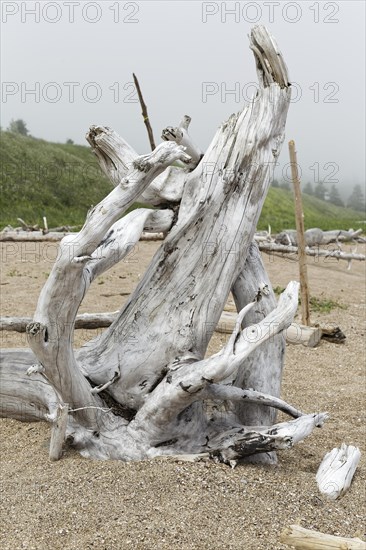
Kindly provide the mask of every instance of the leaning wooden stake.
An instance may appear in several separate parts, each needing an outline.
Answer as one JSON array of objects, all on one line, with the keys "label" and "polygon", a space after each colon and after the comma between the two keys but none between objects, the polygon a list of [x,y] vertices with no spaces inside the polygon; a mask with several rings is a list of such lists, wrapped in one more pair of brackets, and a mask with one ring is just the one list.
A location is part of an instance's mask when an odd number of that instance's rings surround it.
[{"label": "leaning wooden stake", "polygon": [[366,550],[366,543],[358,538],[347,538],[329,535],[303,528],[297,525],[291,525],[290,527],[285,529],[281,534],[280,541],[298,550]]},{"label": "leaning wooden stake", "polygon": [[304,220],[300,184],[300,180],[298,172],[297,157],[295,147],[295,143],[292,139],[289,143],[289,150],[291,166],[291,171],[294,189],[297,237],[299,257],[300,287],[301,293],[302,324],[310,326],[310,317],[309,294],[306,257],[305,246],[306,248],[304,232]]},{"label": "leaning wooden stake", "polygon": [[147,129],[150,144],[152,152],[156,148],[154,139],[153,132],[149,119],[146,105],[144,101],[138,80],[135,74],[133,72],[133,77],[136,88],[139,98],[140,103],[142,110],[143,119]]}]

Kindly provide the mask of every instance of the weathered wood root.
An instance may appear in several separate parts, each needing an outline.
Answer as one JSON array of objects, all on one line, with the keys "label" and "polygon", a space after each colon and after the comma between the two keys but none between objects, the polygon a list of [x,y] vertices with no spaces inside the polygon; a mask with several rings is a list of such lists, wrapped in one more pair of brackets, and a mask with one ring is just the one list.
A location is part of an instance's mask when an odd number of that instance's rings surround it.
[{"label": "weathered wood root", "polygon": [[[270,426],[244,427],[237,429],[233,429],[231,437],[228,432],[224,436],[226,443],[222,441],[223,436],[220,434],[209,444],[212,446],[220,442],[218,450],[223,452],[223,461],[227,461],[228,458],[233,459],[238,458],[259,452],[266,452],[277,449],[285,449],[291,447],[311,434],[315,427],[322,427],[324,423],[328,418],[328,413],[316,413],[312,414],[304,414],[294,420],[277,424]],[[253,452],[252,444],[255,450]],[[241,436],[242,432],[245,435]]]},{"label": "weathered wood root", "polygon": [[51,432],[51,437],[49,455],[50,460],[59,460],[62,454],[62,450],[66,435],[67,424],[68,420],[68,405],[66,404],[62,405],[60,404],[57,409],[57,413],[56,417],[53,422]]},{"label": "weathered wood root", "polygon": [[30,367],[38,362],[36,357],[31,350],[13,348],[15,349],[2,349],[0,352],[0,416],[28,422],[43,420],[51,421],[56,417],[59,398],[55,391],[42,374],[36,372],[32,375],[28,377],[27,373]]}]

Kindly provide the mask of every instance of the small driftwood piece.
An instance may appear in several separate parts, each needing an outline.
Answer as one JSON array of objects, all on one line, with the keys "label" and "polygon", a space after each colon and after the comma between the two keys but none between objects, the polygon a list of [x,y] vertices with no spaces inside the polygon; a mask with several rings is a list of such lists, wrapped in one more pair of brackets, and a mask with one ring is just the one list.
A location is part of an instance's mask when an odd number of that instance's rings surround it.
[{"label": "small driftwood piece", "polygon": [[68,404],[60,404],[57,409],[56,418],[53,423],[51,431],[51,437],[49,453],[49,459],[55,461],[60,459],[62,454],[62,449],[65,438],[68,419]]},{"label": "small driftwood piece", "polygon": [[289,344],[301,344],[307,347],[316,347],[319,343],[322,337],[322,329],[319,327],[315,327],[303,325],[292,323],[285,332],[286,338],[286,342]]},{"label": "small driftwood piece", "polygon": [[316,479],[320,492],[333,500],[343,496],[350,486],[361,456],[360,450],[356,447],[347,445],[343,443],[340,448],[335,448],[326,454],[320,465],[316,475]]},{"label": "small driftwood piece", "polygon": [[291,525],[290,527],[285,529],[281,534],[280,541],[298,550],[366,550],[366,543],[358,538],[348,538],[335,536],[321,533],[321,532],[306,529],[297,525]]}]

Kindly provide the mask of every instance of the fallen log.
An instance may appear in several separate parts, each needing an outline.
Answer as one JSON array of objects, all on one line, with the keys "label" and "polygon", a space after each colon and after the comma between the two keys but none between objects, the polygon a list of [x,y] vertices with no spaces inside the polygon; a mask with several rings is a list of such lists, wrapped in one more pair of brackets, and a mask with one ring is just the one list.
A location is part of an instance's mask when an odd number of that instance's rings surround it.
[{"label": "fallen log", "polygon": [[0,241],[4,242],[8,241],[15,242],[56,242],[60,241],[67,235],[74,235],[77,233],[61,232],[49,232],[45,234],[41,231],[27,231],[23,230],[17,231],[16,230],[12,231],[7,230],[0,233]]},{"label": "fallen log", "polygon": [[326,454],[319,467],[316,477],[317,484],[320,492],[329,498],[335,500],[343,495],[348,490],[350,486],[361,456],[360,450],[356,447],[347,445],[343,443],[340,448],[335,448]]},{"label": "fallen log", "polygon": [[[41,231],[11,231],[7,230],[0,233],[0,242],[8,242],[6,241],[15,242],[60,242],[66,235],[70,236],[74,236],[78,233],[65,231],[64,232],[58,231],[50,231],[45,234]],[[141,240],[149,241],[162,240],[164,239],[164,232],[150,232],[144,231],[141,236]]]},{"label": "fallen log", "polygon": [[[309,327],[302,325],[292,323],[285,332],[287,344],[302,344],[308,347],[314,347],[319,343],[322,333],[321,327]],[[79,314],[76,318],[75,329],[96,329],[109,327],[117,317],[118,312],[108,312],[104,313],[89,313]],[[0,317],[0,331],[10,331],[23,333],[26,332],[26,326],[33,320],[29,317]],[[223,311],[219,322],[215,329],[216,332],[230,334],[233,330],[237,322],[237,312]]]},{"label": "fallen log", "polygon": [[366,550],[366,543],[358,538],[349,538],[334,536],[303,528],[297,525],[291,525],[290,527],[285,529],[281,534],[280,541],[298,550]]},{"label": "fallen log", "polygon": [[[109,312],[105,313],[89,313],[79,314],[76,318],[75,328],[80,329],[95,329],[109,327],[115,319],[118,312]],[[22,333],[26,332],[26,326],[32,321],[32,317],[0,317],[0,331],[13,331]]]}]

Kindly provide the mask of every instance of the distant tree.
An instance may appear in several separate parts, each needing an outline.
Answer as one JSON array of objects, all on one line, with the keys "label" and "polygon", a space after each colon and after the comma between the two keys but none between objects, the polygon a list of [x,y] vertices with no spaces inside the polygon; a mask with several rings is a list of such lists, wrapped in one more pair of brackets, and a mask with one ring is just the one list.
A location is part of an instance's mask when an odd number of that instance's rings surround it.
[{"label": "distant tree", "polygon": [[279,185],[279,186],[281,189],[290,190],[290,186],[288,182],[286,182],[283,180]]},{"label": "distant tree", "polygon": [[314,192],[312,184],[309,182],[307,182],[303,190],[303,192],[309,195],[314,195]]},{"label": "distant tree", "polygon": [[277,179],[274,179],[272,183],[272,187],[278,188],[279,187],[279,183]]},{"label": "distant tree", "polygon": [[13,133],[17,133],[26,136],[30,135],[26,125],[26,124],[22,119],[14,120],[12,119],[9,124],[8,131],[12,132]]},{"label": "distant tree", "polygon": [[66,144],[74,144],[74,141],[73,140],[69,138],[68,140],[67,138]]},{"label": "distant tree", "polygon": [[361,187],[359,184],[355,185],[351,194],[347,202],[347,206],[355,210],[361,211],[365,211],[365,197]]},{"label": "distant tree", "polygon": [[340,196],[339,192],[337,187],[333,184],[330,190],[329,197],[329,202],[330,202],[335,205],[339,206],[344,207],[344,203]]},{"label": "distant tree", "polygon": [[326,189],[325,188],[323,182],[319,182],[319,184],[315,187],[314,194],[316,197],[322,200],[326,199],[325,198]]}]

